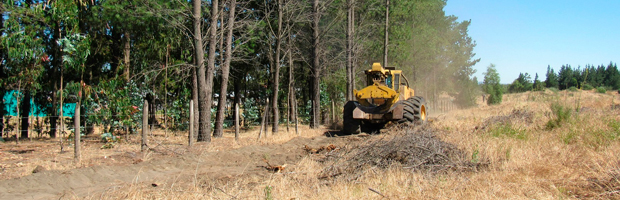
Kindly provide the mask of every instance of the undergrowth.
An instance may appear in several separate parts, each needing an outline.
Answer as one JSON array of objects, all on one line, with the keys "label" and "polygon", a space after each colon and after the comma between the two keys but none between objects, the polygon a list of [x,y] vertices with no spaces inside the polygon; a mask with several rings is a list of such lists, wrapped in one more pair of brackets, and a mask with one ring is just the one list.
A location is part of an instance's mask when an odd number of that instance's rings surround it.
[{"label": "undergrowth", "polygon": [[587,147],[592,148],[598,150],[602,147],[609,146],[612,142],[620,139],[620,122],[614,119],[608,120],[605,126],[593,128],[587,127],[580,127],[580,125],[584,125],[588,124],[587,119],[582,119],[583,122],[579,124],[577,128],[572,128],[566,132],[562,133],[560,137],[563,143],[567,145],[571,144],[580,143]]},{"label": "undergrowth", "polygon": [[564,106],[557,102],[553,102],[550,107],[553,115],[551,119],[547,122],[546,127],[547,130],[552,130],[559,127],[565,122],[569,120],[572,114],[572,109],[566,106]]},{"label": "undergrowth", "polygon": [[516,127],[510,123],[501,123],[489,129],[489,131],[490,135],[494,137],[507,137],[521,140],[525,140],[529,137],[528,136],[526,131],[520,128]]}]

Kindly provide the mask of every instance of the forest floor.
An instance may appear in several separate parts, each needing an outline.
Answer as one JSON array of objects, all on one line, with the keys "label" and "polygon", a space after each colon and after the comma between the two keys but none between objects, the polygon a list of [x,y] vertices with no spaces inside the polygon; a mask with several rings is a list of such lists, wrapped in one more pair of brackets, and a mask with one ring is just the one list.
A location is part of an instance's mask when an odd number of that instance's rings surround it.
[{"label": "forest floor", "polygon": [[[555,92],[548,90],[543,92],[530,92],[505,95],[502,105],[487,106],[480,101],[478,107],[432,114],[428,123],[423,125],[404,124],[390,126],[375,135],[365,134],[338,136],[339,132],[325,128],[313,130],[301,125],[299,136],[282,125],[278,134],[270,134],[256,142],[258,130],[247,130],[241,134],[241,138],[237,143],[229,130],[222,138],[213,138],[211,143],[197,143],[188,149],[185,133],[156,130],[149,138],[149,151],[140,153],[139,136],[128,135],[112,148],[102,149],[103,144],[97,135],[84,138],[81,161],[77,164],[73,159],[73,148],[69,145],[62,154],[58,141],[49,139],[0,143],[0,199],[336,199],[516,199],[558,199],[563,198],[620,199],[620,95],[614,91],[602,94],[591,91],[567,91]],[[557,107],[570,109],[570,117],[557,121]]]}]

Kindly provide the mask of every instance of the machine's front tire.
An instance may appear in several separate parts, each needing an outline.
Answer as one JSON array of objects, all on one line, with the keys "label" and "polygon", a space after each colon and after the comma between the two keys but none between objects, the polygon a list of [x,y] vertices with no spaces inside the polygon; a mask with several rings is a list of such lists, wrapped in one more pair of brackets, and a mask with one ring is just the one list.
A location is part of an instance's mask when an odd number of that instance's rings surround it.
[{"label": "machine's front tire", "polygon": [[404,106],[403,114],[403,118],[398,122],[414,122],[425,123],[427,120],[426,103],[423,97],[415,96],[411,98],[410,98],[403,102]]}]

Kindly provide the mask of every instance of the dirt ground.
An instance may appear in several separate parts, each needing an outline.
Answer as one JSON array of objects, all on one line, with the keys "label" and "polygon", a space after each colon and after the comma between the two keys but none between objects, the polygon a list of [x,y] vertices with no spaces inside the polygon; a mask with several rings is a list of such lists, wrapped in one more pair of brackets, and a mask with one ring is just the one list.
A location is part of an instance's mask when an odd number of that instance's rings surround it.
[{"label": "dirt ground", "polygon": [[[64,153],[60,153],[59,142],[49,139],[30,141],[23,141],[19,144],[7,142],[0,147],[2,170],[0,185],[0,199],[56,199],[63,196],[82,197],[105,193],[105,191],[128,184],[141,183],[158,185],[180,179],[192,179],[196,176],[207,177],[211,179],[217,179],[244,176],[268,176],[272,173],[268,166],[284,166],[288,169],[294,169],[297,162],[310,154],[304,149],[307,147],[316,149],[330,145],[343,146],[364,137],[364,134],[344,137],[329,137],[330,130],[324,129],[310,131],[305,127],[303,136],[296,136],[292,133],[279,133],[293,138],[281,144],[279,140],[285,140],[287,136],[280,136],[280,138],[266,138],[272,142],[254,144],[237,148],[233,146],[243,146],[239,143],[229,146],[220,143],[235,143],[232,137],[214,138],[211,145],[199,143],[191,148],[184,144],[180,135],[163,144],[159,144],[145,153],[139,151],[138,135],[110,149],[99,149],[104,143],[98,140],[96,136],[85,138],[83,150],[87,158],[76,164],[73,160],[73,148],[67,146]],[[154,137],[161,141],[166,141],[160,129]],[[256,139],[247,134],[246,141]]]}]

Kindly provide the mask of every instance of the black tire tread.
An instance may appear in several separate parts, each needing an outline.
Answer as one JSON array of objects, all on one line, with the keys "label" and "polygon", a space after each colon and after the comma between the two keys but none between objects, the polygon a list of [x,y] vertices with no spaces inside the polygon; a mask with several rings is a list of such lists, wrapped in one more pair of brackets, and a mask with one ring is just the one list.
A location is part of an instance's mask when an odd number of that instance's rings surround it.
[{"label": "black tire tread", "polygon": [[426,120],[422,120],[421,113],[421,107],[426,105],[425,104],[425,99],[421,97],[417,96],[414,96],[402,102],[404,104],[403,113],[403,119],[399,120],[400,123],[405,122],[420,122],[424,123],[425,121]]}]

